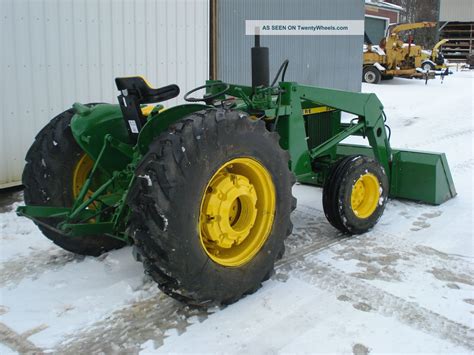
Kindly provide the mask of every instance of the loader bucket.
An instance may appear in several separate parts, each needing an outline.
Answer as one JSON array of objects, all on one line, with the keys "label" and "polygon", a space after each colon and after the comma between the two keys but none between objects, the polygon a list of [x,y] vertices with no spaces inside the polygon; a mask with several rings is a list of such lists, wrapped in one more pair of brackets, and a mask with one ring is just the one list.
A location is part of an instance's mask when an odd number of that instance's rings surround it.
[{"label": "loader bucket", "polygon": [[404,198],[412,200],[420,201],[431,204],[438,205],[456,196],[456,192],[445,154],[439,153],[424,152],[400,150],[393,150],[393,155],[391,177],[391,187],[390,196],[398,198]]},{"label": "loader bucket", "polygon": [[[390,197],[395,198],[407,199],[435,205],[438,205],[456,196],[456,192],[445,154],[439,153],[405,150],[392,149],[393,154],[391,167],[390,180]],[[337,150],[338,155],[343,156],[355,154],[361,154],[374,157],[373,151],[371,147],[357,145],[343,144],[339,144]]]}]

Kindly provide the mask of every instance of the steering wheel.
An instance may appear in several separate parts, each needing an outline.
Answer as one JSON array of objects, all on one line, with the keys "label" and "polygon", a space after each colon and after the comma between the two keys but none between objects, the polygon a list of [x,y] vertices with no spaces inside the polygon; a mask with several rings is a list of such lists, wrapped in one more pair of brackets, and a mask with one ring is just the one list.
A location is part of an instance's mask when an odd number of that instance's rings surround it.
[{"label": "steering wheel", "polygon": [[[220,82],[215,82],[217,83],[213,83],[200,86],[195,88],[190,91],[187,92],[184,97],[184,100],[188,102],[196,102],[203,101],[207,104],[212,104],[213,100],[222,95],[228,92],[230,88],[230,85],[226,83]],[[202,97],[189,97],[191,94],[197,91],[204,89],[216,87],[220,86],[224,87],[222,90],[214,94],[205,95]]]}]

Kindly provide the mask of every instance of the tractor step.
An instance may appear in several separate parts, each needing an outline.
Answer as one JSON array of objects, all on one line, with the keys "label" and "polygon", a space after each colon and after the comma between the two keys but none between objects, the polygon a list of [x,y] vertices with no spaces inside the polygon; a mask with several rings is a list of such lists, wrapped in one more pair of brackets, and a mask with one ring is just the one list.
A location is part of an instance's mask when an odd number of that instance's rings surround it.
[{"label": "tractor step", "polygon": [[[111,236],[117,239],[125,239],[121,237],[113,235],[114,231],[114,224],[111,222],[105,222],[83,223],[79,222],[69,223],[64,223],[69,217],[72,211],[71,208],[44,206],[21,206],[17,208],[16,212],[18,216],[22,216],[30,219],[36,223],[50,230],[63,236],[79,236],[99,234],[111,234]],[[81,210],[80,219],[85,221],[93,218],[96,213],[95,211],[86,209],[82,211]],[[60,229],[58,226],[62,225]],[[63,223],[57,221],[59,220]]]}]

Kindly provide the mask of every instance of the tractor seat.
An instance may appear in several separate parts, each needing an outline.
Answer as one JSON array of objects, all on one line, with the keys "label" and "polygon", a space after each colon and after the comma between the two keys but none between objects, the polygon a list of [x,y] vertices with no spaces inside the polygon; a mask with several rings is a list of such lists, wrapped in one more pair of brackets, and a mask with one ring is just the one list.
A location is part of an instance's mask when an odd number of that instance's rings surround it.
[{"label": "tractor seat", "polygon": [[179,95],[180,91],[179,87],[177,85],[173,84],[157,89],[150,87],[146,80],[140,76],[135,76],[131,77],[123,77],[115,79],[116,85],[121,92],[123,96],[134,96],[138,104],[150,104],[165,101],[173,98]]}]

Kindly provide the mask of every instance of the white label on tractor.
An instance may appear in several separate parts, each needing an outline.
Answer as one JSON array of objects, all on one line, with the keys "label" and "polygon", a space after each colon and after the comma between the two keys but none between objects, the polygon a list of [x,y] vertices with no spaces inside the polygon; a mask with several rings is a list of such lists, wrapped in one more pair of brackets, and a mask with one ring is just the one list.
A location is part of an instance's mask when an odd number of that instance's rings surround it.
[{"label": "white label on tractor", "polygon": [[133,134],[134,133],[139,133],[137,125],[135,121],[133,120],[128,120],[130,128]]}]

